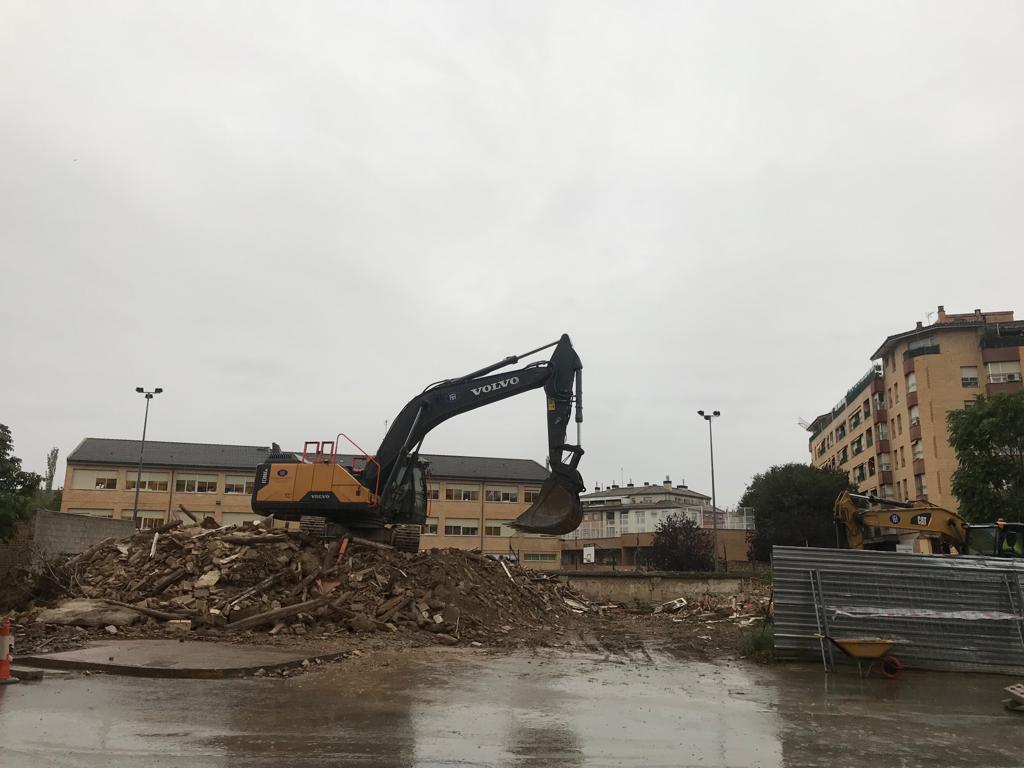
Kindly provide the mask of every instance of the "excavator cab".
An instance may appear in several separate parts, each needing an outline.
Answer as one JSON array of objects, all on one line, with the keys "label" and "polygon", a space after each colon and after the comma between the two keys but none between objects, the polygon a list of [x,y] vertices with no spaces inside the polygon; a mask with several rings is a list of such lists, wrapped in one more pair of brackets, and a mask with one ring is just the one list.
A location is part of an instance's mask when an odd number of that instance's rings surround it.
[{"label": "excavator cab", "polygon": [[993,524],[968,525],[966,542],[964,554],[997,557],[1020,558],[1024,557],[1024,523],[1010,523],[1000,520]]}]

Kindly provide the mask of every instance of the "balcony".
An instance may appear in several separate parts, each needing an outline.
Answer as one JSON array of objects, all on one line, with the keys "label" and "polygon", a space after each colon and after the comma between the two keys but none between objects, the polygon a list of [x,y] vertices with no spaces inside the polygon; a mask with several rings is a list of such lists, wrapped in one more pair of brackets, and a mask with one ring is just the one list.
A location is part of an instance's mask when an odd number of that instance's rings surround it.
[{"label": "balcony", "polygon": [[881,469],[878,474],[879,483],[885,485],[891,485],[893,481],[892,471],[887,469]]},{"label": "balcony", "polygon": [[906,393],[906,403],[908,408],[913,406],[918,405],[918,392],[915,390]]},{"label": "balcony", "polygon": [[982,348],[982,361],[987,364],[993,362],[1011,362],[1020,360],[1020,347],[1016,346],[1009,347]]},{"label": "balcony", "polygon": [[881,454],[888,454],[891,450],[890,442],[889,439],[878,439],[876,442],[876,453]]},{"label": "balcony", "polygon": [[925,473],[925,463],[924,458],[915,458],[912,463],[913,467],[913,474],[917,475],[921,475]]},{"label": "balcony", "polygon": [[927,355],[940,354],[940,345],[936,343],[931,345],[918,347],[911,349],[909,349],[903,353],[904,360],[911,360],[916,357]]},{"label": "balcony", "polygon": [[907,357],[907,353],[904,353],[903,370],[904,376],[905,376],[915,371],[914,362],[914,357],[912,356]]},{"label": "balcony", "polygon": [[887,421],[887,409],[884,407],[876,407],[875,412],[875,418],[876,426],[879,422],[883,423]]},{"label": "balcony", "polygon": [[873,394],[884,395],[884,380],[880,377],[873,379],[871,384],[870,391]]},{"label": "balcony", "polygon": [[909,429],[909,436],[911,441],[921,440],[921,429],[920,422],[916,424],[912,424]]},{"label": "balcony", "polygon": [[1016,379],[1003,381],[991,381],[992,378],[1001,379],[1005,378],[1005,376],[996,376],[991,378],[986,388],[987,394],[994,394],[1004,392],[1011,392],[1020,391],[1024,386],[1019,376]]}]

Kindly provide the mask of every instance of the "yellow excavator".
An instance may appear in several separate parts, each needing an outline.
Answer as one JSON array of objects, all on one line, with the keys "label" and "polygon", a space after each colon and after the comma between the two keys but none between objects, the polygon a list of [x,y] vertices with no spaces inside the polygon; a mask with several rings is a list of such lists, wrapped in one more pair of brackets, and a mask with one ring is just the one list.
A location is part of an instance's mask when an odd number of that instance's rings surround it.
[{"label": "yellow excavator", "polygon": [[904,502],[873,496],[842,492],[835,502],[834,515],[836,522],[845,528],[848,548],[856,549],[895,550],[898,544],[912,545],[914,553],[929,554],[979,555],[1001,557],[1024,557],[1024,524],[1007,522],[1000,520],[993,524],[970,524],[955,512],[920,501]]},{"label": "yellow excavator", "polygon": [[[584,452],[580,444],[580,426],[582,422],[582,365],[567,335],[562,335],[559,340],[522,354],[509,357],[471,373],[432,384],[414,398],[397,414],[376,453],[370,456],[349,439],[361,455],[353,456],[347,466],[340,463],[337,449],[342,433],[333,440],[307,442],[301,457],[282,452],[275,443],[267,462],[257,467],[252,500],[253,512],[287,521],[299,521],[304,529],[335,538],[350,533],[392,544],[402,551],[418,551],[420,533],[426,517],[428,463],[419,456],[420,447],[428,432],[449,418],[542,387],[546,396],[549,474],[535,502],[509,525],[525,533],[564,534],[576,529],[583,518],[579,496],[585,487],[577,466]],[[521,359],[553,347],[550,359],[533,362],[523,368],[496,373]],[[574,405],[577,428],[576,444],[568,444],[565,437]]]}]

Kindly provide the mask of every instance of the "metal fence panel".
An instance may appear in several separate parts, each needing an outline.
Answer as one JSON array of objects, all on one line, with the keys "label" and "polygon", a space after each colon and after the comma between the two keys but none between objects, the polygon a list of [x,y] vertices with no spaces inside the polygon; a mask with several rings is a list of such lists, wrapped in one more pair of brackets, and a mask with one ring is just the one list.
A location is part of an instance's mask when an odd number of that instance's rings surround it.
[{"label": "metal fence panel", "polygon": [[[821,658],[821,643],[814,635],[822,624],[834,638],[882,637],[898,641],[893,651],[906,666],[927,669],[1024,674],[1024,561],[1000,558],[932,556],[905,553],[774,546],[773,567],[776,654],[781,658]],[[815,611],[815,593],[820,589],[818,604],[820,612]]]}]

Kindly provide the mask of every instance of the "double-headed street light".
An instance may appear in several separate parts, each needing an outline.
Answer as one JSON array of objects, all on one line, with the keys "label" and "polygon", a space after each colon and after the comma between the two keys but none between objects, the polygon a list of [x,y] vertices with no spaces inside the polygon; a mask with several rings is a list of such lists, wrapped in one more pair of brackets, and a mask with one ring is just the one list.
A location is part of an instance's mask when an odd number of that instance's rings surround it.
[{"label": "double-headed street light", "polygon": [[135,494],[132,517],[133,523],[137,524],[138,518],[138,512],[139,494],[141,486],[141,477],[148,420],[148,414],[149,404],[155,395],[163,392],[163,389],[158,387],[151,391],[147,391],[142,387],[137,387],[135,391],[144,395],[146,402],[142,440],[140,448],[140,455],[137,473]]},{"label": "double-headed street light", "polygon": [[718,514],[715,491],[714,461],[713,442],[712,419],[721,415],[720,411],[716,410],[706,414],[704,410],[699,410],[697,414],[708,422],[709,430],[710,461],[711,471],[712,508],[713,516],[713,539],[714,569],[717,573],[719,569],[718,544],[718,529],[717,520]]}]

